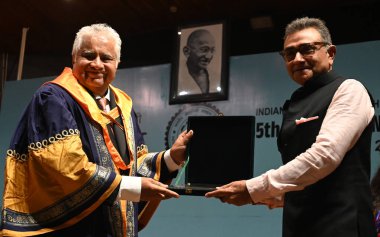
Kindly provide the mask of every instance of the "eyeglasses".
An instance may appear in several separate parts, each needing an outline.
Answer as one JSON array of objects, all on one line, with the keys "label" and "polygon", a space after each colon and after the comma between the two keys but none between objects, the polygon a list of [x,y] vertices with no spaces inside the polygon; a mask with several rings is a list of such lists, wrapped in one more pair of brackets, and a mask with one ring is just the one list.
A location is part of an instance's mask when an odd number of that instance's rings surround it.
[{"label": "eyeglasses", "polygon": [[316,52],[315,51],[319,50],[324,46],[330,45],[330,43],[324,42],[314,42],[310,43],[305,43],[301,44],[296,47],[288,47],[278,53],[288,62],[293,61],[298,51],[302,56],[310,56],[314,54]]}]

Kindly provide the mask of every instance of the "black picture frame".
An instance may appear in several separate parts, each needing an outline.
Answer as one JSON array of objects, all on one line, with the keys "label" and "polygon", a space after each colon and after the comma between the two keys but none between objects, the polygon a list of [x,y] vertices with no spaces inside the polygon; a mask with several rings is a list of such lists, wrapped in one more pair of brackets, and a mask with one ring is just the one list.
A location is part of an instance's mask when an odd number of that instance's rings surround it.
[{"label": "black picture frame", "polygon": [[215,21],[201,24],[182,26],[178,27],[177,43],[174,58],[172,65],[171,72],[169,104],[192,103],[221,100],[228,100],[228,67],[226,21]]}]

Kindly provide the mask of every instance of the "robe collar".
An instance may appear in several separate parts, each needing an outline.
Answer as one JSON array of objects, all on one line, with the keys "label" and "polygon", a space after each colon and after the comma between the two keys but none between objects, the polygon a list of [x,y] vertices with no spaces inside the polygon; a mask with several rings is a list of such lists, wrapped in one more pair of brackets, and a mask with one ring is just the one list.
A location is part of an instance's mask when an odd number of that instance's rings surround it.
[{"label": "robe collar", "polygon": [[[129,168],[134,158],[135,153],[130,146],[131,163],[127,166],[123,161],[116,149],[112,143],[108,132],[107,125],[110,121],[110,119],[103,115],[92,95],[88,92],[86,88],[81,85],[72,73],[72,69],[66,67],[61,74],[54,80],[46,83],[57,84],[68,92],[91,119],[102,127],[103,131],[103,135],[108,149],[117,167],[124,170]],[[133,133],[128,126],[131,120],[132,102],[131,98],[127,94],[115,87],[109,84],[109,88],[114,93],[116,105],[121,108],[122,108],[121,113],[124,125],[124,131],[126,132],[128,145],[134,147]]]}]

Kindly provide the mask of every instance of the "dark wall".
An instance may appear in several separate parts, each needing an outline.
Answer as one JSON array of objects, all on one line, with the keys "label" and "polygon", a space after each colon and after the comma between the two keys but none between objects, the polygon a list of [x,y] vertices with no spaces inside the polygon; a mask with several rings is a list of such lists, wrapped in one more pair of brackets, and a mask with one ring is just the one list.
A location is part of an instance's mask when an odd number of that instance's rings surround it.
[{"label": "dark wall", "polygon": [[[346,7],[334,8],[329,8],[329,6],[319,6],[316,1],[314,9],[298,11],[296,5],[293,12],[263,12],[257,15],[271,16],[273,20],[273,28],[258,30],[253,30],[250,25],[249,19],[232,19],[227,16],[222,20],[226,20],[228,28],[228,54],[232,56],[253,54],[277,51],[282,48],[282,38],[284,29],[287,23],[296,18],[304,16],[317,17],[324,19],[331,32],[333,41],[336,44],[355,43],[380,39],[380,0],[374,0],[372,4],[363,5],[359,7],[347,5]],[[162,64],[173,62],[176,43],[176,28],[163,29],[141,34],[131,34],[123,38],[122,53],[121,63],[118,68],[126,68]],[[67,38],[67,45],[57,45],[58,50],[62,53],[46,54],[32,54],[28,53],[28,42],[26,44],[23,75],[23,79],[57,75],[62,71],[63,67],[71,65],[71,47],[73,38]],[[13,54],[8,56],[8,67],[7,80],[15,80],[17,76],[18,56]],[[198,23],[200,22],[183,22],[183,24]]]}]

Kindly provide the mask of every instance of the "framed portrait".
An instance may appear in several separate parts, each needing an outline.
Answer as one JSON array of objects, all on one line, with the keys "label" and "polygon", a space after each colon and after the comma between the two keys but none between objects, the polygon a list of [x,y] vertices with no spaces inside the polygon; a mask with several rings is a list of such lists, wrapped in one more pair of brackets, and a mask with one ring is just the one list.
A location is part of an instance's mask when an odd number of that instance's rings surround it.
[{"label": "framed portrait", "polygon": [[175,52],[174,59],[171,70],[170,93],[169,104],[189,103],[222,100],[226,100],[228,97],[228,62],[226,46],[226,25],[224,21],[210,23],[179,27],[178,32],[177,46]]}]

